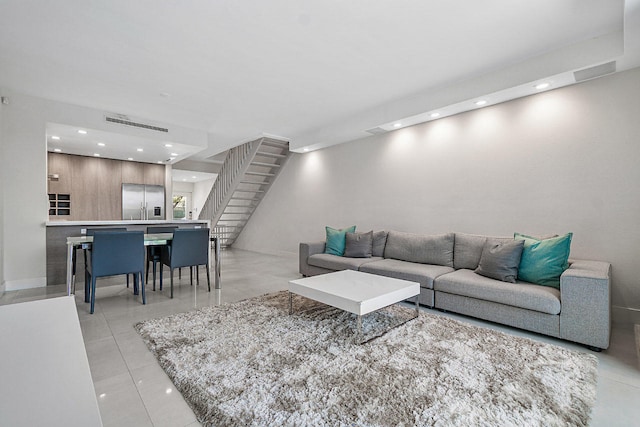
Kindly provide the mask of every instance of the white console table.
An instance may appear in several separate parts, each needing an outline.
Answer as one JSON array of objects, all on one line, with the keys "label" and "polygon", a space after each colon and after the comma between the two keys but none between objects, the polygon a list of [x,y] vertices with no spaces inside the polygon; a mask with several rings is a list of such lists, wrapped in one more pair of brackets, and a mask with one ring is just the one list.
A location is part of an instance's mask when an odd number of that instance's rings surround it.
[{"label": "white console table", "polygon": [[0,365],[0,426],[6,426],[102,426],[101,420],[75,304],[74,297],[61,297],[9,305],[0,306],[0,344],[1,348]]}]

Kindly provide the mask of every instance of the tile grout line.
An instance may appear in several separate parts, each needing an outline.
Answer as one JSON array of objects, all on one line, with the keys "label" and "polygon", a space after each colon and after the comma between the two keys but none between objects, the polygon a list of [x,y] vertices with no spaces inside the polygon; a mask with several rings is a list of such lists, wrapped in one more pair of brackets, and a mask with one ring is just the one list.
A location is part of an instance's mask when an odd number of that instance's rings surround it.
[{"label": "tile grout line", "polygon": [[[133,374],[129,365],[126,360],[121,347],[111,327],[109,320],[105,316],[105,321],[117,347],[121,357],[125,364],[128,373],[144,408],[148,418],[152,425],[155,426],[154,422],[147,404],[141,394],[138,385],[134,379]],[[135,330],[132,324],[131,327]]]}]

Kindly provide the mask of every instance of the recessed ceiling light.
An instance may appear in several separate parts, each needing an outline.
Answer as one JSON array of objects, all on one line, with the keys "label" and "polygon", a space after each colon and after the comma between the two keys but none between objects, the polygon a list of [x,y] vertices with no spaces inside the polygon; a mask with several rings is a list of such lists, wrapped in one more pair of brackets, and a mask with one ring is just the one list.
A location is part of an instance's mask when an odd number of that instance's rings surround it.
[{"label": "recessed ceiling light", "polygon": [[128,159],[126,160],[133,161],[133,158],[129,157],[130,158],[126,158]]},{"label": "recessed ceiling light", "polygon": [[179,155],[176,153],[170,153],[170,155],[175,157]]},{"label": "recessed ceiling light", "polygon": [[187,181],[186,177],[185,179],[184,177],[182,181]]},{"label": "recessed ceiling light", "polygon": [[392,126],[394,126],[394,128],[398,128],[402,126],[402,123],[396,123]]},{"label": "recessed ceiling light", "polygon": [[429,116],[432,118],[436,118],[440,116],[440,113],[436,112],[433,113]]},{"label": "recessed ceiling light", "polygon": [[54,151],[55,152],[61,152],[63,151],[59,148],[55,148]]},{"label": "recessed ceiling light", "polygon": [[547,82],[543,82],[538,84],[535,86],[535,89],[539,90],[543,90],[548,88],[549,86],[550,88],[550,83]]},{"label": "recessed ceiling light", "polygon": [[97,145],[103,147],[105,146],[105,143],[99,142],[98,141]]},{"label": "recessed ceiling light", "polygon": [[171,146],[173,145],[168,143],[164,145],[165,147],[169,148],[173,147]]},{"label": "recessed ceiling light", "polygon": [[198,178],[195,176],[190,177],[193,179],[194,179]]},{"label": "recessed ceiling light", "polygon": [[163,164],[163,162],[161,161],[157,161],[158,164]]},{"label": "recessed ceiling light", "polygon": [[78,130],[77,132],[80,134],[87,134],[87,131],[85,130]]},{"label": "recessed ceiling light", "polygon": [[60,140],[60,137],[58,136],[51,136],[51,139],[54,140]]},{"label": "recessed ceiling light", "polygon": [[478,106],[482,106],[487,104],[487,101],[485,100],[479,100],[475,102],[475,105]]},{"label": "recessed ceiling light", "polygon": [[309,148],[304,148],[303,150],[304,152],[308,152],[309,150]]},{"label": "recessed ceiling light", "polygon": [[100,154],[98,153],[94,153],[93,156],[96,157],[100,157]]},{"label": "recessed ceiling light", "polygon": [[137,148],[138,153],[139,152],[143,152],[143,149],[141,148]]}]

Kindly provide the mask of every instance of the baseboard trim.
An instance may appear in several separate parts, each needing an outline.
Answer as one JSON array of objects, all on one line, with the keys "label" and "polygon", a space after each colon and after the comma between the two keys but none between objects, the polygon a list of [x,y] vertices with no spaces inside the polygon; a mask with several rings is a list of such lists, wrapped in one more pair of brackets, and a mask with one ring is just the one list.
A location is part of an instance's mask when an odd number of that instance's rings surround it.
[{"label": "baseboard trim", "polygon": [[36,278],[32,278],[15,280],[7,280],[3,283],[4,291],[12,291],[43,287],[47,286],[46,285],[46,277],[40,277]]},{"label": "baseboard trim", "polygon": [[234,246],[230,249],[242,250],[243,251],[253,252],[261,254],[278,256],[298,258],[298,252],[294,252],[278,250],[256,249],[251,249],[238,246]]},{"label": "baseboard trim", "polygon": [[612,306],[612,322],[619,324],[640,324],[640,309],[633,308],[627,307],[616,306]]}]

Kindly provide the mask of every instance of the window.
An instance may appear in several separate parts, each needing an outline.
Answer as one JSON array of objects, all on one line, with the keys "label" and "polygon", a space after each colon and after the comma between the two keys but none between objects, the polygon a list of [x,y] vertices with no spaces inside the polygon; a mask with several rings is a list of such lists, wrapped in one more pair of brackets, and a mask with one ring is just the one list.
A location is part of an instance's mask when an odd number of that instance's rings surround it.
[{"label": "window", "polygon": [[173,219],[191,219],[191,193],[185,193],[173,192]]}]

